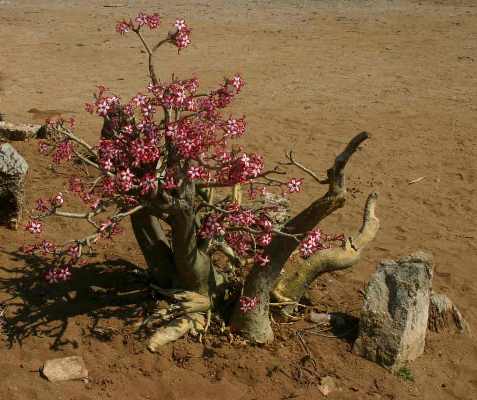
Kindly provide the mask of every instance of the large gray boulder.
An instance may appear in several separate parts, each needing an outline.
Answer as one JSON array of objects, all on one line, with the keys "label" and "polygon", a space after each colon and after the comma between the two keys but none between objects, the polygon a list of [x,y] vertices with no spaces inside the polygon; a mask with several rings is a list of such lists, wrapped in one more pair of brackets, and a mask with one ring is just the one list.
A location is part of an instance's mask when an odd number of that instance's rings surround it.
[{"label": "large gray boulder", "polygon": [[24,200],[24,187],[25,177],[28,171],[28,164],[20,154],[8,143],[5,143],[0,146],[0,223],[5,223],[11,227],[16,229],[21,218]]},{"label": "large gray boulder", "polygon": [[429,304],[432,285],[433,266],[431,255],[421,251],[410,256],[404,257],[396,261],[381,261],[366,290],[365,300],[360,320],[359,336],[354,345],[354,352],[391,370],[396,371],[422,354],[424,350],[429,311]]}]

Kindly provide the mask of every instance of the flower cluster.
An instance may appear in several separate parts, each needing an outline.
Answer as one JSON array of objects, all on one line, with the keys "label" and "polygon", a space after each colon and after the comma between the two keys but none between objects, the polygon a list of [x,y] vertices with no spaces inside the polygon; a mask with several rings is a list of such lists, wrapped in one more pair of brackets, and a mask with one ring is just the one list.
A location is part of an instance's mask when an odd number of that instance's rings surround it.
[{"label": "flower cluster", "polygon": [[71,269],[69,265],[65,265],[65,266],[54,268],[52,268],[46,272],[45,276],[45,280],[49,283],[51,284],[56,283],[63,281],[67,281],[71,276]]},{"label": "flower cluster", "polygon": [[210,213],[203,219],[199,234],[202,238],[211,239],[222,239],[235,251],[238,256],[243,257],[252,256],[256,264],[261,266],[265,266],[269,264],[271,258],[263,253],[264,249],[271,243],[273,224],[265,211],[261,209],[252,210],[239,205],[236,203],[231,203],[222,211],[218,211]]},{"label": "flower cluster", "polygon": [[183,19],[177,19],[174,26],[175,26],[176,31],[170,35],[173,39],[175,44],[179,50],[186,48],[191,42],[190,38],[191,32],[190,28],[187,25]]},{"label": "flower cluster", "polygon": [[318,228],[309,232],[304,240],[300,242],[299,251],[302,258],[307,258],[311,256],[317,252],[321,250],[328,249],[331,247],[331,242],[341,242],[341,245],[345,239],[343,234],[337,235],[329,235],[324,233]]},{"label": "flower cluster", "polygon": [[131,20],[128,21],[124,20],[119,21],[116,25],[116,32],[121,33],[119,34],[124,34],[132,30],[137,30],[146,25],[149,29],[153,30],[159,27],[160,23],[160,18],[159,14],[155,13],[150,15],[140,12],[136,17],[134,22]]},{"label": "flower cluster", "polygon": [[[145,14],[144,12],[140,12],[134,20],[130,19],[129,21],[124,19],[118,22],[117,23],[115,28],[116,32],[122,35],[131,31],[138,32],[143,27],[147,27],[151,30],[156,30],[160,25],[161,19],[158,13],[150,14]],[[179,50],[186,48],[191,42],[190,35],[191,37],[191,30],[183,19],[176,19],[174,26],[174,30],[169,33],[168,40],[176,46]]]},{"label": "flower cluster", "polygon": [[255,309],[259,302],[259,301],[256,297],[252,297],[242,296],[239,301],[240,307],[241,312],[246,313],[250,311]]}]

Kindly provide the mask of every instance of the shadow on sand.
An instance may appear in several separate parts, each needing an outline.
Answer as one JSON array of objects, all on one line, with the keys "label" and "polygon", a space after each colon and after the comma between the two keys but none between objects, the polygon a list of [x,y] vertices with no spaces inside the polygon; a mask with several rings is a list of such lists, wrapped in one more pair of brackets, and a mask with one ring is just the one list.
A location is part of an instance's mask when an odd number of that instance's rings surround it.
[{"label": "shadow on sand", "polygon": [[8,299],[3,302],[3,309],[7,308],[4,328],[10,347],[15,343],[21,344],[23,340],[31,336],[40,336],[54,339],[51,348],[56,349],[66,345],[76,345],[69,340],[63,337],[72,318],[81,315],[87,315],[90,320],[90,333],[101,332],[97,328],[103,320],[114,319],[121,321],[124,326],[130,325],[143,315],[147,304],[151,304],[152,297],[148,285],[146,274],[139,273],[136,266],[124,260],[120,259],[99,264],[89,264],[75,269],[69,281],[56,284],[48,284],[43,277],[42,258],[16,253],[8,253],[14,261],[25,260],[25,267],[0,267],[0,290],[9,295]]}]

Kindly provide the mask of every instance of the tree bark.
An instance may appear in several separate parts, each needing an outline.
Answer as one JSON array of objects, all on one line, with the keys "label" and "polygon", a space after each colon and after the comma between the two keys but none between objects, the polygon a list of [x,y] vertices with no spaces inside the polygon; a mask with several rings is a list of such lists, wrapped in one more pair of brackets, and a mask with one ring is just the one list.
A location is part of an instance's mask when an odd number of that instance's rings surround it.
[{"label": "tree bark", "polygon": [[[294,238],[287,236],[275,236],[265,252],[270,258],[271,263],[266,267],[255,265],[246,280],[243,291],[243,296],[257,298],[258,304],[256,308],[245,313],[241,312],[239,305],[235,308],[231,323],[233,329],[238,330],[254,342],[265,343],[273,341],[273,333],[269,317],[269,306],[270,292],[273,288],[287,260],[300,244]],[[336,157],[334,164],[327,172],[329,188],[325,195],[312,203],[309,207],[298,214],[285,225],[282,231],[289,234],[296,234],[305,233],[313,229],[326,217],[344,205],[346,191],[344,169],[351,156],[369,136],[367,132],[361,132],[352,139],[341,154]]]},{"label": "tree bark", "polygon": [[[272,293],[272,297],[279,302],[299,302],[306,290],[318,276],[324,273],[348,268],[355,264],[359,261],[362,251],[375,237],[379,228],[379,221],[375,214],[375,208],[377,197],[377,193],[373,193],[368,196],[365,207],[362,225],[357,235],[347,238],[343,246],[319,251],[302,263],[296,263],[287,265],[279,279]],[[292,305],[285,311],[290,311],[295,307]]]},{"label": "tree bark", "polygon": [[151,274],[159,286],[169,289],[172,285],[174,274],[174,257],[167,238],[161,226],[158,218],[151,214],[146,208],[131,215],[131,222],[135,237],[139,245]]}]

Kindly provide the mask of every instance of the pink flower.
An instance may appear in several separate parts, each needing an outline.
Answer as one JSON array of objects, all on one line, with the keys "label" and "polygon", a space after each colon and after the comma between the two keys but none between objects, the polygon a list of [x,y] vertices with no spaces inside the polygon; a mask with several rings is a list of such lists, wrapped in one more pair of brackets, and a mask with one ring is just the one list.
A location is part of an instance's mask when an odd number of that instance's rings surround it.
[{"label": "pink flower", "polygon": [[120,21],[116,24],[116,32],[120,33],[122,35],[128,32],[129,32],[132,27],[130,22],[127,22],[124,20]]},{"label": "pink flower", "polygon": [[45,275],[45,279],[48,283],[52,284],[58,282],[58,281],[55,269],[49,269]]},{"label": "pink flower", "polygon": [[301,190],[301,186],[303,182],[303,179],[292,178],[287,184],[288,190],[289,193],[293,193],[298,192]]},{"label": "pink flower", "polygon": [[155,173],[150,172],[146,174],[141,178],[139,186],[140,186],[141,191],[141,195],[144,195],[152,192],[156,190],[158,185],[157,184],[157,178]]},{"label": "pink flower", "polygon": [[36,205],[35,209],[40,212],[45,213],[50,211],[50,203],[42,199],[38,199],[36,202]]},{"label": "pink flower", "polygon": [[177,19],[174,25],[178,30],[179,31],[180,31],[185,28],[186,28],[186,25],[184,20],[182,19]]},{"label": "pink flower", "polygon": [[102,194],[107,197],[113,196],[116,190],[116,186],[114,182],[111,178],[107,177],[103,179],[102,184]]},{"label": "pink flower", "polygon": [[184,48],[185,48],[191,43],[190,38],[191,29],[188,27],[184,20],[180,19],[177,19],[174,25],[177,30],[172,36],[175,42],[175,45],[178,47],[179,51]]},{"label": "pink flower", "polygon": [[69,160],[72,158],[73,152],[73,148],[71,142],[67,139],[66,139],[60,143],[57,147],[56,150],[53,155],[53,163],[54,161],[57,165],[58,164],[62,161]]},{"label": "pink flower", "polygon": [[222,236],[225,234],[225,229],[220,220],[220,217],[214,214],[210,214],[210,215],[206,217],[202,224],[201,228],[199,232],[200,237],[207,239],[211,239],[215,237]]},{"label": "pink flower", "polygon": [[75,259],[79,258],[81,252],[80,250],[80,246],[77,244],[70,246],[67,251],[67,253],[71,258]]},{"label": "pink flower", "polygon": [[51,203],[54,207],[58,208],[62,206],[64,203],[64,197],[62,193],[60,192],[54,196],[51,201]]},{"label": "pink flower", "polygon": [[141,107],[145,105],[146,103],[147,97],[144,95],[140,93],[138,93],[134,98],[133,96],[132,102],[135,103],[136,106]]},{"label": "pink flower", "polygon": [[51,284],[56,283],[60,281],[64,281],[68,280],[71,276],[70,266],[66,265],[59,268],[53,268],[48,271],[45,275],[45,278],[47,282]]},{"label": "pink flower", "polygon": [[39,144],[39,152],[44,155],[47,155],[49,153],[50,149],[50,145],[49,145],[45,142],[44,141],[40,141]]},{"label": "pink flower", "polygon": [[55,253],[56,249],[56,246],[51,242],[47,240],[43,240],[40,246],[41,246],[40,248],[43,254],[51,254]]},{"label": "pink flower", "polygon": [[260,266],[264,267],[268,265],[270,263],[270,259],[269,256],[258,253],[257,253],[254,258],[255,263]]},{"label": "pink flower", "polygon": [[126,192],[132,189],[133,183],[134,174],[132,173],[131,172],[129,168],[125,169],[127,170],[120,171],[117,175],[116,180],[117,185],[124,191]]},{"label": "pink flower", "polygon": [[148,17],[147,18],[146,22],[149,28],[149,29],[153,30],[159,27],[160,23],[160,18],[159,14],[155,13],[151,15],[146,16]]},{"label": "pink flower", "polygon": [[57,275],[57,279],[61,281],[61,280],[64,281],[68,280],[71,276],[70,266],[63,266],[63,267],[58,269],[56,275]]},{"label": "pink flower", "polygon": [[142,12],[141,11],[135,19],[136,22],[138,23],[139,27],[146,25],[148,20],[148,16]]},{"label": "pink flower", "polygon": [[108,158],[106,159],[101,159],[100,161],[100,165],[103,170],[108,171],[108,172],[112,170],[113,166],[112,160]]},{"label": "pink flower", "polygon": [[111,105],[105,100],[103,100],[99,102],[97,106],[97,114],[104,117],[107,116],[111,108]]},{"label": "pink flower", "polygon": [[236,74],[232,79],[230,83],[236,88],[236,89],[238,93],[245,84],[244,80],[243,80],[239,74]]},{"label": "pink flower", "polygon": [[246,124],[244,119],[243,118],[241,119],[228,119],[226,122],[226,128],[225,128],[227,135],[228,135],[232,137],[237,137],[242,136],[245,132]]},{"label": "pink flower", "polygon": [[26,224],[25,229],[29,231],[30,233],[35,234],[40,234],[42,231],[42,224],[40,221],[32,219]]},{"label": "pink flower", "polygon": [[205,167],[200,166],[194,167],[196,166],[193,166],[189,168],[187,172],[188,178],[191,180],[202,179],[207,177],[207,173],[204,168]]},{"label": "pink flower", "polygon": [[245,313],[255,309],[259,302],[259,301],[256,297],[252,297],[242,296],[239,301],[240,305],[240,312]]},{"label": "pink flower", "polygon": [[314,254],[317,250],[318,251],[328,247],[323,243],[323,236],[321,230],[317,228],[317,229],[310,231],[307,236],[300,244],[299,248],[300,254],[303,258],[307,258]]},{"label": "pink flower", "polygon": [[257,242],[260,246],[265,247],[269,245],[271,243],[272,239],[272,235],[271,233],[267,233],[262,235],[257,238]]}]

